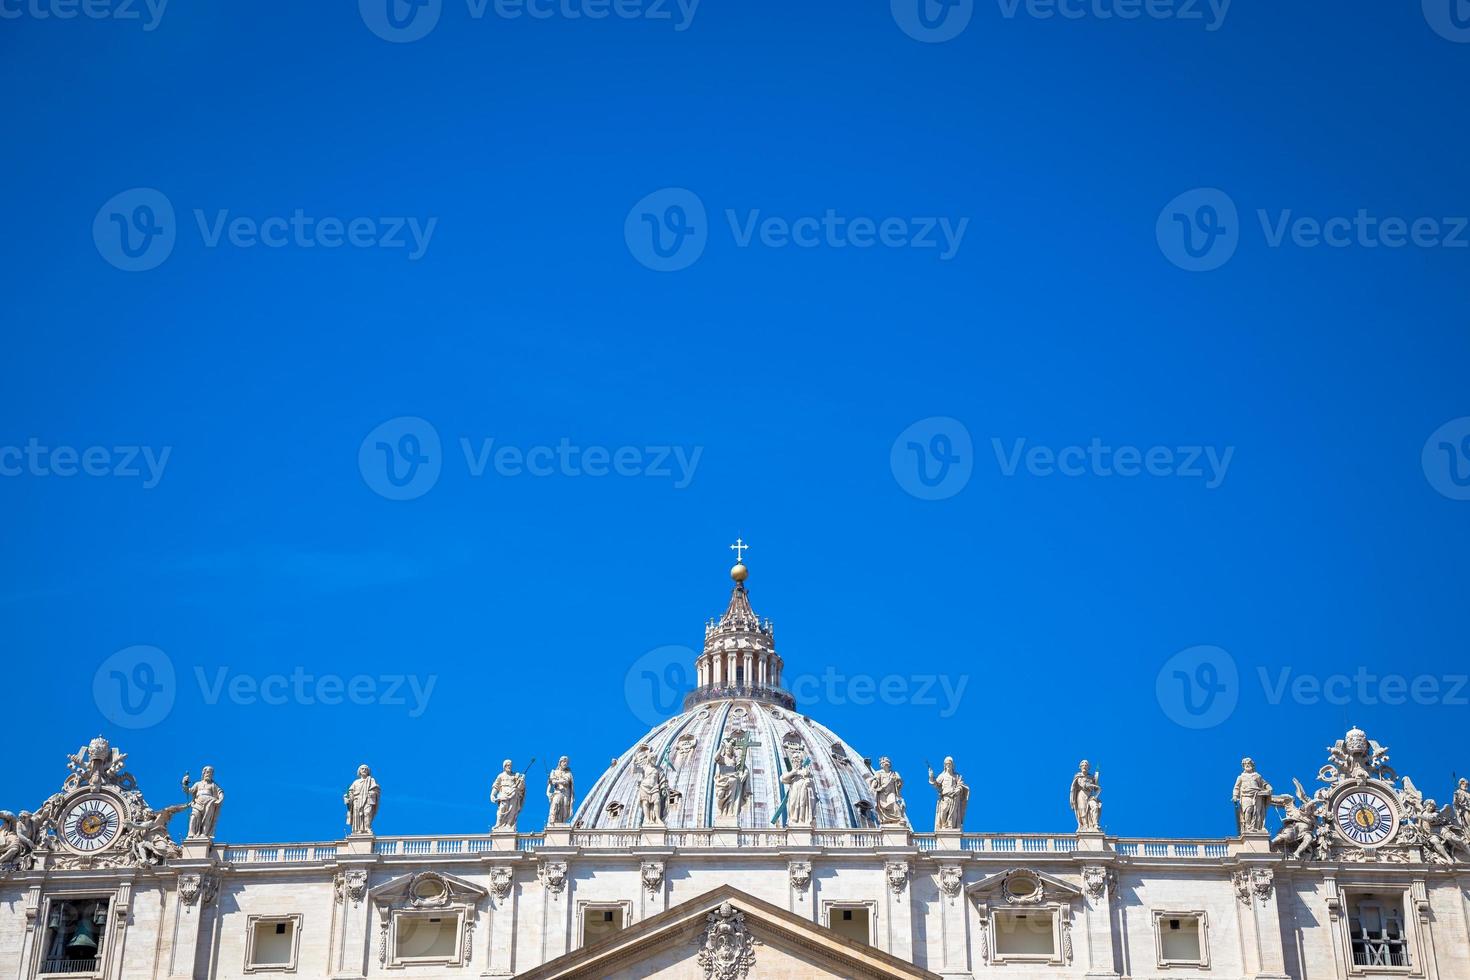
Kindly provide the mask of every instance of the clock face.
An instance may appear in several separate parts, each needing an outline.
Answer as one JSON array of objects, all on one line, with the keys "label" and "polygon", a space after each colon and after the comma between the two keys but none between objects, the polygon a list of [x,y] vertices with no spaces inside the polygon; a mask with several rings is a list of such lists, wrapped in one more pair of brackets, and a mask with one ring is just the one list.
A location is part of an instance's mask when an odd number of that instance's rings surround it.
[{"label": "clock face", "polygon": [[66,811],[61,824],[62,838],[67,845],[76,850],[86,853],[95,852],[106,848],[118,838],[121,828],[121,813],[116,804],[106,797],[87,797],[74,804]]},{"label": "clock face", "polygon": [[1377,791],[1361,788],[1355,788],[1337,798],[1334,809],[1334,819],[1340,833],[1350,841],[1364,847],[1375,847],[1384,843],[1392,836],[1397,827],[1398,816],[1396,809],[1386,797]]}]

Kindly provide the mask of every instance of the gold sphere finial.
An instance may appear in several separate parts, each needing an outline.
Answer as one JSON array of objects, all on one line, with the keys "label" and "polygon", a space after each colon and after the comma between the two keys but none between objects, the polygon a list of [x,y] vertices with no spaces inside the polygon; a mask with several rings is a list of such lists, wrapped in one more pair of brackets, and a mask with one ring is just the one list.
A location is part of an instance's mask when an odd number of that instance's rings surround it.
[{"label": "gold sphere finial", "polygon": [[731,579],[738,583],[742,583],[748,578],[748,570],[744,563],[737,563],[731,568],[730,573]]}]

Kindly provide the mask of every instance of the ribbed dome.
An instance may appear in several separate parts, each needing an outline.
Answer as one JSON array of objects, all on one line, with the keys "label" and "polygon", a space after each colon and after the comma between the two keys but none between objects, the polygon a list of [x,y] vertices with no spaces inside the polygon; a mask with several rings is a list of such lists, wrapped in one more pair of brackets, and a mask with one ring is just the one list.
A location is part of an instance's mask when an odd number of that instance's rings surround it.
[{"label": "ribbed dome", "polygon": [[818,828],[876,828],[873,795],[864,778],[868,771],[862,756],[829,729],[781,705],[753,698],[707,700],[660,724],[616,760],[584,798],[574,820],[574,826],[590,829],[627,829],[642,826],[643,820],[638,801],[639,773],[634,761],[645,744],[666,772],[670,789],[678,796],[668,807],[664,825],[672,829],[715,827],[715,759],[724,739],[746,733],[750,742],[746,758],[749,775],[747,797],[738,814],[738,827],[769,829],[781,805],[783,787],[778,777],[804,756],[810,757],[815,789],[814,825]]}]

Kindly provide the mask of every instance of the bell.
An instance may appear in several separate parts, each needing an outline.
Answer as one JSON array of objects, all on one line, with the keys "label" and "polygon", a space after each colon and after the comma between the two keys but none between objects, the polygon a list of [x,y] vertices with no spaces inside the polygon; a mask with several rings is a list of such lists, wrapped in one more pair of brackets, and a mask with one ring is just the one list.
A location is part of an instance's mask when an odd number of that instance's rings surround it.
[{"label": "bell", "polygon": [[66,948],[69,955],[74,950],[81,950],[80,955],[71,958],[85,958],[90,954],[94,955],[97,950],[97,944],[92,934],[93,925],[90,917],[82,917],[78,923],[76,932],[67,944]]}]

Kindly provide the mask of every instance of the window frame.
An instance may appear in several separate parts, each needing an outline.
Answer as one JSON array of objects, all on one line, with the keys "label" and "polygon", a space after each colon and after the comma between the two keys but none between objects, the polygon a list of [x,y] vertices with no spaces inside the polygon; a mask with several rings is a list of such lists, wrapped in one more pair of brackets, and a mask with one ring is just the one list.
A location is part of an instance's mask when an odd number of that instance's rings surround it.
[{"label": "window frame", "polygon": [[[400,968],[418,966],[440,966],[461,967],[465,964],[466,910],[458,905],[445,908],[393,909],[389,918],[387,967]],[[399,923],[406,919],[426,919],[454,917],[455,923],[455,935],[454,952],[452,956],[401,956],[398,950],[398,935]]]},{"label": "window frame", "polygon": [[586,925],[588,912],[621,911],[623,916],[622,932],[632,925],[633,904],[631,900],[579,900],[576,905],[576,931],[577,949],[586,948]]},{"label": "window frame", "polygon": [[[272,914],[249,914],[246,919],[246,937],[243,972],[248,974],[269,972],[294,973],[298,968],[301,934],[304,917],[301,913]],[[264,964],[255,962],[255,950],[257,926],[264,923],[288,923],[291,927],[291,954],[287,964],[268,963]]]},{"label": "window frame", "polygon": [[[990,962],[998,964],[1011,963],[1022,963],[1056,965],[1066,965],[1063,932],[1063,917],[1065,906],[1054,903],[1036,905],[1009,905],[989,908],[987,912],[987,923],[990,947]],[[1000,950],[998,922],[1001,918],[1023,915],[1037,915],[1048,914],[1051,918],[1053,947],[1051,954],[1003,953]]]},{"label": "window frame", "polygon": [[[38,935],[29,976],[33,978],[66,978],[70,980],[103,980],[111,975],[110,962],[113,956],[112,944],[121,942],[120,929],[115,926],[119,906],[123,899],[119,889],[69,888],[42,894],[38,909]],[[108,902],[107,920],[101,929],[100,954],[97,960],[97,969],[86,973],[70,973],[48,972],[41,969],[46,961],[45,949],[51,911],[55,903],[81,901],[97,901],[104,899]],[[124,913],[121,928],[125,928],[127,919]]]},{"label": "window frame", "polygon": [[[1202,909],[1181,910],[1155,909],[1153,913],[1156,948],[1156,966],[1161,969],[1177,967],[1208,969],[1210,965],[1209,925],[1207,911]],[[1198,930],[1200,950],[1199,960],[1170,959],[1165,956],[1163,939],[1167,926],[1167,921],[1172,919],[1194,919],[1198,921]]]},{"label": "window frame", "polygon": [[[1412,890],[1408,885],[1361,884],[1344,886],[1342,890],[1340,924],[1344,954],[1348,974],[1352,976],[1393,976],[1414,977],[1423,975],[1419,938],[1414,915],[1411,910]],[[1402,965],[1357,964],[1353,951],[1352,921],[1358,908],[1365,900],[1384,910],[1396,909],[1399,915],[1403,952],[1407,962]]]},{"label": "window frame", "polygon": [[832,924],[832,913],[847,910],[865,910],[868,914],[868,946],[877,948],[878,914],[878,902],[870,900],[849,900],[823,899],[821,906],[821,922],[824,927],[835,934]]}]

